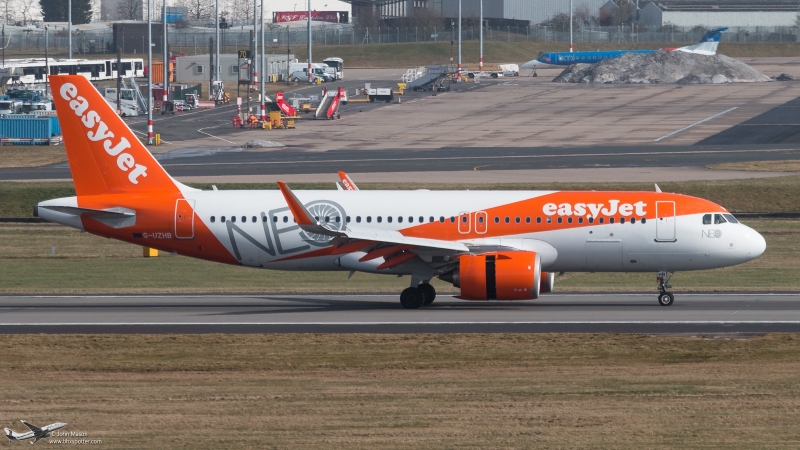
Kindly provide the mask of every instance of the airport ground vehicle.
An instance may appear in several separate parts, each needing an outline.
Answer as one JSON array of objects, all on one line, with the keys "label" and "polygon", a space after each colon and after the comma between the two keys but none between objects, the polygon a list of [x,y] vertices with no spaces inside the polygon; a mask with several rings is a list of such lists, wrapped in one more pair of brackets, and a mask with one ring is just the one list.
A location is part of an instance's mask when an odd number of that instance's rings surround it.
[{"label": "airport ground vehicle", "polygon": [[[290,79],[294,82],[303,82],[308,80],[308,71],[297,71],[292,73]],[[312,74],[312,83],[320,82],[324,82],[326,80],[318,74]]]},{"label": "airport ground vehicle", "polygon": [[343,74],[343,70],[344,62],[342,58],[334,57],[323,59],[323,63],[333,70],[336,80],[342,80],[344,75]]},{"label": "airport ground vehicle", "polygon": [[367,88],[366,93],[368,96],[370,102],[379,101],[384,101],[388,103],[393,100],[393,92],[391,88]]},{"label": "airport ground vehicle", "polygon": [[94,234],[178,254],[222,263],[267,269],[363,272],[410,277],[410,286],[399,295],[404,308],[418,308],[434,301],[436,293],[429,281],[436,276],[462,289],[459,298],[469,300],[531,300],[553,290],[556,272],[658,272],[659,304],[672,305],[668,272],[726,267],[755,259],[767,249],[764,237],[736,220],[724,207],[700,198],[656,191],[386,191],[340,190],[294,191],[280,181],[276,191],[205,191],[187,187],[171,177],[84,77],[53,76],[53,91],[77,196],[43,201],[34,206],[36,216]]}]

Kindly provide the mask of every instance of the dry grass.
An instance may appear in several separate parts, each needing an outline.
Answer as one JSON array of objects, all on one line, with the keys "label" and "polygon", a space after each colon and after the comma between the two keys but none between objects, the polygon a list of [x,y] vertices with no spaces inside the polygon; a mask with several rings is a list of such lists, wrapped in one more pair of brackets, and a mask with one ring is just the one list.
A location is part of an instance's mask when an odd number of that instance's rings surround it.
[{"label": "dry grass", "polygon": [[800,160],[787,160],[785,161],[756,161],[732,163],[724,163],[707,166],[712,169],[729,170],[763,171],[764,172],[800,172]]},{"label": "dry grass", "polygon": [[[73,294],[200,293],[397,293],[406,287],[409,279],[359,273],[348,280],[346,272],[294,272],[263,270],[218,264],[179,256],[173,257],[164,254],[157,258],[142,258],[141,247],[84,233],[58,225],[7,224],[0,227],[0,294]],[[723,269],[677,273],[672,284],[681,291],[800,291],[800,279],[796,276],[800,269],[800,220],[762,220],[745,221],[765,236],[767,243],[767,252],[758,259],[742,265]],[[655,289],[653,273],[569,273],[556,279],[558,292],[641,292]],[[449,284],[434,280],[437,290],[442,293],[458,291]],[[56,254],[50,254],[52,246]]]},{"label": "dry grass", "polygon": [[48,146],[44,145],[38,145],[34,146],[26,145],[5,145],[0,147],[0,168],[10,168],[33,167],[45,166],[67,161],[65,150],[63,145]]},{"label": "dry grass", "polygon": [[0,336],[0,376],[4,380],[0,424],[19,430],[22,418],[38,423],[69,422],[67,430],[86,431],[91,439],[103,439],[103,448],[337,448],[360,449],[389,448],[656,448],[797,448],[800,401],[800,336],[772,335],[744,340],[716,340],[628,335],[471,335],[200,335]]}]

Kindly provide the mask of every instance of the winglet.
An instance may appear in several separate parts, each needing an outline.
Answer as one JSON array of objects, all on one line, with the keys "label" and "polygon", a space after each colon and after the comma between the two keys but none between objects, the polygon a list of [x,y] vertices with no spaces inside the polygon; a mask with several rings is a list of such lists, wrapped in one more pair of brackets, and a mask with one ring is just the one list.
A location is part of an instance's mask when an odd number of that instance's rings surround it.
[{"label": "winglet", "polygon": [[659,184],[655,184],[655,192],[660,193],[662,192],[659,186],[657,185]]},{"label": "winglet", "polygon": [[339,175],[343,186],[344,186],[345,190],[354,191],[355,191],[359,190],[357,186],[355,184],[350,178],[344,171],[338,171],[338,175]]},{"label": "winglet", "polygon": [[301,226],[320,226],[320,225],[288,187],[284,182],[277,182],[279,188],[284,196],[287,203],[293,215],[296,222]]}]

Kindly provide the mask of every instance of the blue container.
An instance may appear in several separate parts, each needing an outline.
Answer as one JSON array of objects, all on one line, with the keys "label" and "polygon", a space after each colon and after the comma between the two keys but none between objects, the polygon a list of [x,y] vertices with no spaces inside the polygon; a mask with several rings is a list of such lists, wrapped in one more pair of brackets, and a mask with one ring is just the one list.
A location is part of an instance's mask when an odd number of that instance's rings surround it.
[{"label": "blue container", "polygon": [[36,116],[17,117],[20,115],[12,115],[15,117],[10,117],[0,118],[0,137],[4,138],[21,139],[48,139],[55,136],[61,135],[61,128],[56,117],[34,117]]}]

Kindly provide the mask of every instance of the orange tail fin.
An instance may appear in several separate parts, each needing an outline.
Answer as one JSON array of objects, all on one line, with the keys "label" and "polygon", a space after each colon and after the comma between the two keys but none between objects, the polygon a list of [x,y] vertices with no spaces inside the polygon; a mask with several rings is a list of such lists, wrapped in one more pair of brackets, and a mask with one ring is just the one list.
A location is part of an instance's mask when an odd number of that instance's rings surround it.
[{"label": "orange tail fin", "polygon": [[55,104],[63,134],[66,151],[77,195],[96,195],[105,193],[139,191],[161,191],[174,192],[179,190],[178,186],[89,81],[81,75],[52,75],[50,79]]}]

